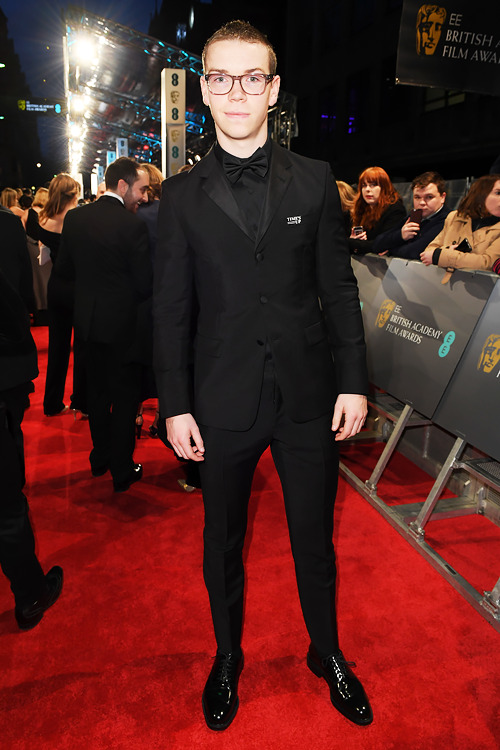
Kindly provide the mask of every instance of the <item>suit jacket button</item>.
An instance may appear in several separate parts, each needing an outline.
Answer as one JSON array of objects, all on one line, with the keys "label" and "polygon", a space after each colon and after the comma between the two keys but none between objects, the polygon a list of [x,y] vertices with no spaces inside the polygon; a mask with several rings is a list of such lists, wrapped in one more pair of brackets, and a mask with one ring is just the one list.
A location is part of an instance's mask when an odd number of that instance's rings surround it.
[{"label": "suit jacket button", "polygon": [[257,339],[257,343],[259,346],[263,346],[264,345],[264,341],[263,341],[259,339],[258,341]]},{"label": "suit jacket button", "polygon": [[260,301],[263,305],[264,304],[268,302],[268,298],[266,296],[262,295],[260,297]]},{"label": "suit jacket button", "polygon": [[256,260],[259,262],[261,262],[263,259],[264,258],[263,253],[259,252],[256,255]]}]

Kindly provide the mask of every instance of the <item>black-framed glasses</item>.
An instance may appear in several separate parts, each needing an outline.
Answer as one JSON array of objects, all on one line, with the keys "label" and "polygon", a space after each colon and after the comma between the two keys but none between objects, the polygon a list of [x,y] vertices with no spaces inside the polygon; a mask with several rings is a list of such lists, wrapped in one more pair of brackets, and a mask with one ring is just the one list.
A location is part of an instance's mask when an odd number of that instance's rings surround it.
[{"label": "black-framed glasses", "polygon": [[274,78],[274,74],[253,73],[235,76],[225,73],[210,73],[204,75],[209,90],[212,94],[219,95],[224,95],[229,93],[232,89],[236,80],[240,82],[241,89],[248,95],[262,95],[264,92],[268,83]]}]

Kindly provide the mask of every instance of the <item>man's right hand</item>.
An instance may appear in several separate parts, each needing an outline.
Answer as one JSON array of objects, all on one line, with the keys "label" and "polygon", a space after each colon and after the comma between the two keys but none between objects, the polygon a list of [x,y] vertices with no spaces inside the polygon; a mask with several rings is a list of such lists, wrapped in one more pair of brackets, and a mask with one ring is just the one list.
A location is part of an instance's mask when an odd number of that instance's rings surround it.
[{"label": "man's right hand", "polygon": [[199,429],[195,420],[190,413],[187,413],[167,418],[166,421],[167,437],[169,442],[178,456],[185,459],[190,459],[199,462],[204,460],[204,446]]},{"label": "man's right hand", "polygon": [[403,240],[406,241],[413,239],[420,231],[420,226],[417,222],[413,222],[408,219],[401,229],[401,235]]}]

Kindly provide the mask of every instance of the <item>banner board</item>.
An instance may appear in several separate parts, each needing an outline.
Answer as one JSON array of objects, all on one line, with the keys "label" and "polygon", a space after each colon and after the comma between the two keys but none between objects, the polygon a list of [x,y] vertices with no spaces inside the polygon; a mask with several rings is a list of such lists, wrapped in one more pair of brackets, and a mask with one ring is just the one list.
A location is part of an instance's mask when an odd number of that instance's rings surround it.
[{"label": "banner board", "polygon": [[404,0],[401,21],[396,71],[396,82],[401,83],[496,95],[500,93],[500,6],[497,0],[441,0],[437,3],[423,3],[419,0]]},{"label": "banner board", "polygon": [[500,413],[500,317],[498,313],[500,308],[500,283],[497,282],[474,333],[434,416],[435,423],[481,450],[496,460],[500,462],[500,444],[499,435]]},{"label": "banner board", "polygon": [[162,171],[164,175],[169,176],[176,174],[179,168],[185,164],[185,139],[186,81],[186,74],[185,70],[180,69],[164,68],[161,74],[161,101],[162,123]]},{"label": "banner board", "polygon": [[447,386],[494,286],[496,278],[489,274],[455,271],[449,283],[442,285],[443,270],[433,266],[427,267],[419,262],[368,255],[353,259],[353,268],[358,281],[365,332],[369,376],[372,383],[401,401],[410,405],[427,418],[431,418]]},{"label": "banner board", "polygon": [[66,102],[62,100],[57,100],[42,98],[31,97],[31,99],[17,99],[17,110],[24,112],[37,114],[58,115],[65,115],[67,112]]}]

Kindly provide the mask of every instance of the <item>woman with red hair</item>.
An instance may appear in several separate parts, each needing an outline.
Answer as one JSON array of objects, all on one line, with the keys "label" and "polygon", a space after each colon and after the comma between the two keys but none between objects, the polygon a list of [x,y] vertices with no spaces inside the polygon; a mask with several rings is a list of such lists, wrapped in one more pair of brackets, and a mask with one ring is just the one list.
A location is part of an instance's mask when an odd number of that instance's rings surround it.
[{"label": "woman with red hair", "polygon": [[406,216],[406,211],[400,196],[392,184],[388,174],[381,167],[369,167],[362,172],[359,178],[357,194],[352,212],[353,226],[349,240],[349,246],[352,253],[364,254],[372,250],[373,240],[380,234],[395,226],[399,225]]}]

